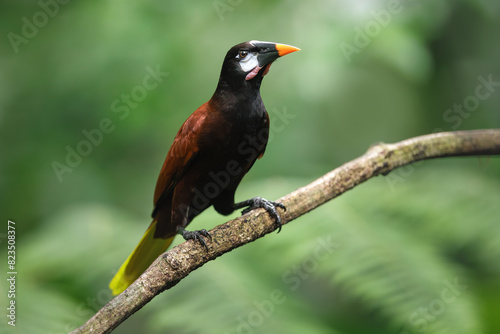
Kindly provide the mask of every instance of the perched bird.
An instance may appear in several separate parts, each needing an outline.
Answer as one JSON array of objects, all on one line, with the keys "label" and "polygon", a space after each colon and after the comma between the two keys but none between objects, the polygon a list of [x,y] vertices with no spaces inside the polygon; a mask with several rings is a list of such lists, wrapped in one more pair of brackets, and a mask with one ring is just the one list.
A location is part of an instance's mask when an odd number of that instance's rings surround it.
[{"label": "perched bird", "polygon": [[256,160],[264,154],[269,134],[269,118],[260,95],[260,88],[263,77],[267,74],[273,61],[280,57],[301,49],[288,45],[253,40],[236,45],[229,50],[225,56],[217,88],[210,100],[202,105],[187,119],[178,132],[166,157],[157,182],[154,194],[154,210],[152,214],[153,220],[140,242],[121,267],[109,285],[114,295],[121,293],[169,246],[176,234],[182,235],[186,239],[196,239],[207,248],[205,238],[211,238],[206,230],[190,231],[184,230],[193,218],[212,205],[219,214],[227,215],[238,209],[246,207],[244,213],[256,208],[264,208],[274,219],[281,229],[281,220],[275,207],[285,208],[283,204],[257,197],[235,204],[234,197],[237,186]]}]

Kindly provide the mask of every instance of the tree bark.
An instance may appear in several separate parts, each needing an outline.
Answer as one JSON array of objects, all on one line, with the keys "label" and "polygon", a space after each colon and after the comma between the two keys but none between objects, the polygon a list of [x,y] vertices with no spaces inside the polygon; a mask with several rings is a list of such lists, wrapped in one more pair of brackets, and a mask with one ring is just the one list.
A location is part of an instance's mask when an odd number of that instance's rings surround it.
[{"label": "tree bark", "polygon": [[[373,177],[381,174],[385,175],[396,168],[421,160],[445,157],[489,155],[500,155],[500,128],[491,130],[481,130],[438,133],[416,137],[392,144],[378,144],[372,147],[362,156],[337,168],[309,184],[277,200],[286,205],[287,211],[278,209],[282,219],[282,224],[286,224],[332,199],[361,183]],[[159,256],[147,270],[127,289],[108,303],[83,325],[70,333],[109,333],[121,323],[160,293],[174,286],[191,272],[208,262],[238,247],[262,237],[278,227],[263,209],[258,209],[211,229],[212,241],[208,243],[208,252],[199,242],[187,241]]]}]

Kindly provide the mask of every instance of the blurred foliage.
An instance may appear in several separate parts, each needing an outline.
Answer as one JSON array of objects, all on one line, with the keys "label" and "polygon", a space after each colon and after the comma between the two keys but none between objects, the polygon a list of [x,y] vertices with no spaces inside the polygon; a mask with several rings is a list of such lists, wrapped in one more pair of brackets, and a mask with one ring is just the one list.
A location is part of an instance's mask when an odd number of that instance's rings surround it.
[{"label": "blurred foliage", "polygon": [[[65,333],[83,323],[110,298],[107,283],[148,226],[156,177],[176,131],[188,115],[212,96],[225,52],[234,44],[253,39],[276,41],[298,46],[303,50],[277,62],[263,82],[262,95],[275,127],[265,157],[255,165],[240,187],[237,197],[243,199],[257,195],[276,199],[362,153],[375,142],[391,142],[430,132],[500,127],[500,56],[500,2],[485,0],[407,1],[237,1],[219,0],[204,2],[129,1],[81,2],[44,0],[0,2],[0,139],[0,212],[17,223],[17,328],[7,327],[11,333]],[[500,300],[500,208],[500,161],[496,157],[435,160],[406,167],[370,181],[285,227],[279,235],[270,235],[204,266],[126,321],[115,333],[398,333],[498,333]],[[68,151],[81,149],[87,133],[100,128],[104,118],[112,125],[69,172],[56,176],[54,162],[66,164]],[[189,226],[193,228],[210,228],[227,220],[210,209]],[[166,73],[153,89],[140,88],[151,71]],[[4,283],[0,287],[2,307],[7,296]],[[0,236],[4,246],[6,225]],[[140,97],[126,102],[126,95]]]}]

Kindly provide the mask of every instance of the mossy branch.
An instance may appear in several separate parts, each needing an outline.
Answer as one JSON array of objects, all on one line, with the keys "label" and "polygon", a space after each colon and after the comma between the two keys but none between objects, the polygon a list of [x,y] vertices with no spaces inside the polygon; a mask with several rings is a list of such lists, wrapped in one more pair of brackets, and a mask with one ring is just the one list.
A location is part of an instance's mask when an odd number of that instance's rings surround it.
[{"label": "mossy branch", "polygon": [[[284,225],[361,183],[375,176],[388,173],[398,167],[422,160],[444,157],[461,156],[500,155],[500,128],[491,130],[481,130],[437,133],[413,138],[392,144],[378,144],[372,147],[362,156],[337,168],[309,184],[279,199],[287,207],[286,211],[279,209]],[[83,325],[70,333],[109,333],[121,323],[160,293],[174,286],[194,270],[223,254],[257,239],[275,230],[276,226],[264,209],[259,209],[218,226],[211,230],[212,238],[208,251],[198,243],[191,240],[181,244],[158,257],[144,274],[140,277],[126,290],[108,303]]]}]

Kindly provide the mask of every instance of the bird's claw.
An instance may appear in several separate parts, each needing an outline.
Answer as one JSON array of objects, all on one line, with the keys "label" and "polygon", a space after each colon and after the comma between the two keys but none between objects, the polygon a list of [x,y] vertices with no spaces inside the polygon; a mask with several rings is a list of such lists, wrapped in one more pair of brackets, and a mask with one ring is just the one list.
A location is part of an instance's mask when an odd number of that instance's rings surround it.
[{"label": "bird's claw", "polygon": [[251,199],[251,203],[248,208],[244,209],[241,214],[245,214],[256,208],[262,208],[266,210],[272,218],[274,218],[275,222],[278,227],[278,234],[281,230],[282,222],[281,218],[276,209],[278,207],[286,211],[286,208],[284,204],[278,202],[270,201],[261,197],[256,197]]},{"label": "bird's claw", "polygon": [[177,227],[177,233],[181,235],[186,240],[194,240],[200,242],[207,250],[208,252],[208,247],[207,245],[204,237],[210,238],[211,241],[213,239],[212,238],[210,234],[207,230],[203,229],[200,230],[188,231],[181,227]]}]

